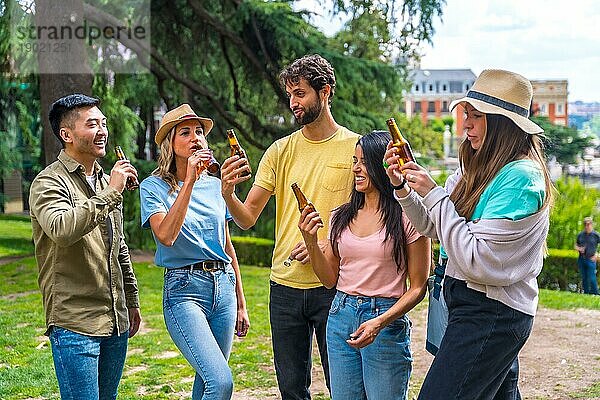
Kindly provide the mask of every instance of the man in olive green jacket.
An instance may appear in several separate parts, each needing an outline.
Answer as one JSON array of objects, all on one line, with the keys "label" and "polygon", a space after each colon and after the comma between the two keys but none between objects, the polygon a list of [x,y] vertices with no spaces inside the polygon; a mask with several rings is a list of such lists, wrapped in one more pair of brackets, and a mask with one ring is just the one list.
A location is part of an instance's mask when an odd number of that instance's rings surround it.
[{"label": "man in olive green jacket", "polygon": [[123,232],[122,194],[128,177],[137,177],[137,172],[128,161],[117,161],[109,176],[104,173],[97,160],[105,156],[108,136],[106,118],[98,108],[99,100],[83,95],[76,94],[61,98],[52,105],[49,116],[53,131],[63,145],[57,160],[44,169],[34,180],[31,187],[29,200],[40,286],[46,315],[47,334],[50,338],[56,373],[62,399],[115,399],[125,360],[128,337],[135,335],[141,322],[137,284]]}]

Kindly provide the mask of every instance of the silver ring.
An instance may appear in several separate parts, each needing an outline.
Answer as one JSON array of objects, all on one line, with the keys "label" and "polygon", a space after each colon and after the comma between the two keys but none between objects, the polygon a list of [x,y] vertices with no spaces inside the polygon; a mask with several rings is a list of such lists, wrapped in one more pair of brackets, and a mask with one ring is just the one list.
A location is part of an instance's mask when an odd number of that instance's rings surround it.
[{"label": "silver ring", "polygon": [[409,182],[413,182],[412,177],[414,177],[410,174],[408,174],[407,173],[406,178]]}]

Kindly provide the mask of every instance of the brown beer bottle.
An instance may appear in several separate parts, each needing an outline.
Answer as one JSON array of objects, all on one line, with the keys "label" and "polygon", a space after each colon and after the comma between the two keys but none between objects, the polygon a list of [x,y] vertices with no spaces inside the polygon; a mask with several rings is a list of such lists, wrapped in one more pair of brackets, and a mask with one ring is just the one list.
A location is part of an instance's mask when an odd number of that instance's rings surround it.
[{"label": "brown beer bottle", "polygon": [[389,118],[387,122],[388,129],[391,135],[392,139],[393,146],[398,149],[397,153],[399,157],[398,164],[401,166],[408,162],[413,161],[414,163],[415,159],[412,150],[408,142],[404,138],[399,129],[396,123],[394,118]]},{"label": "brown beer bottle", "polygon": [[[315,212],[316,210],[313,204],[309,201],[301,190],[296,182],[294,182],[291,186],[297,200],[298,204],[299,211],[302,212],[305,208],[309,208],[309,212]],[[320,220],[321,225],[323,223],[321,219]]]},{"label": "brown beer bottle", "polygon": [[[226,132],[230,147],[231,151],[231,156],[237,155],[241,158],[245,158],[249,169],[250,167],[247,156],[245,152],[239,143],[233,129],[228,129]],[[240,174],[242,176],[247,176],[251,174],[250,171],[245,171]]]},{"label": "brown beer bottle", "polygon": [[[129,176],[127,179],[125,188],[131,191],[137,189],[139,186],[139,182],[138,182],[137,178]],[[121,146],[116,145],[118,146],[115,146],[115,152],[118,160],[127,160],[127,159],[121,147]]]},{"label": "brown beer bottle", "polygon": [[205,168],[211,174],[218,177],[220,172],[220,165],[211,152],[211,159],[206,161],[202,161],[197,167],[197,173],[200,174]]}]

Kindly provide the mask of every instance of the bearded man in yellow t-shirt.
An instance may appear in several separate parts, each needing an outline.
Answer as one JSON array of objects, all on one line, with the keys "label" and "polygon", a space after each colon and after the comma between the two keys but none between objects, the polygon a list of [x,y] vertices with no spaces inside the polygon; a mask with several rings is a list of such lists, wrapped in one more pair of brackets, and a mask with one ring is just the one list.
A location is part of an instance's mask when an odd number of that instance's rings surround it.
[{"label": "bearded man in yellow t-shirt", "polygon": [[[307,251],[298,228],[299,213],[291,186],[295,181],[321,214],[325,227],[319,231],[322,235],[327,232],[331,210],[348,201],[353,186],[352,157],[359,135],[336,123],[331,113],[330,107],[336,84],[334,71],[330,63],[319,55],[308,55],[296,60],[281,72],[280,79],[289,97],[289,106],[301,129],[275,142],[267,149],[260,162],[252,188],[243,203],[235,194],[235,185],[250,178],[240,173],[249,170],[246,160],[234,156],[225,160],[222,166],[222,195],[235,222],[241,229],[248,229],[255,224],[271,195],[275,195],[276,207],[275,242],[270,279],[270,318],[275,368],[282,399],[310,399],[311,353],[313,331],[316,336],[328,388],[329,378],[326,339],[326,324],[329,308],[336,290],[324,288],[312,269]],[[291,264],[285,262],[289,257]]]}]

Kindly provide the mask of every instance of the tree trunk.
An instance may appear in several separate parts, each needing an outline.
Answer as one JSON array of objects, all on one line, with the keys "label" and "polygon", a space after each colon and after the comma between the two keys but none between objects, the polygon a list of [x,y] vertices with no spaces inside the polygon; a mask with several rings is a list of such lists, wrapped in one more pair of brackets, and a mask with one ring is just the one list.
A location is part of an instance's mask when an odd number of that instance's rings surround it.
[{"label": "tree trunk", "polygon": [[142,130],[138,131],[136,140],[137,146],[137,151],[136,158],[139,160],[145,160],[146,158],[145,150],[146,144],[146,138],[147,132],[149,128],[149,121],[150,119],[149,114],[152,114],[152,110],[148,111],[148,108],[142,107],[140,110],[140,117],[144,123],[144,127]]},{"label": "tree trunk", "polygon": [[[48,39],[49,29],[41,30],[38,40],[41,49],[43,42],[47,48],[63,43],[69,46],[67,51],[38,51],[38,58],[40,78],[40,109],[43,132],[41,141],[42,149],[41,162],[44,166],[54,161],[62,147],[60,142],[53,133],[48,120],[48,112],[53,102],[59,98],[69,94],[78,93],[91,95],[92,91],[93,75],[88,62],[85,46],[85,41],[81,39]],[[79,26],[83,26],[83,0],[61,0],[60,2],[44,1],[36,1],[36,10],[35,21],[38,26],[55,27],[59,29],[64,26],[69,26],[74,30]]]}]

